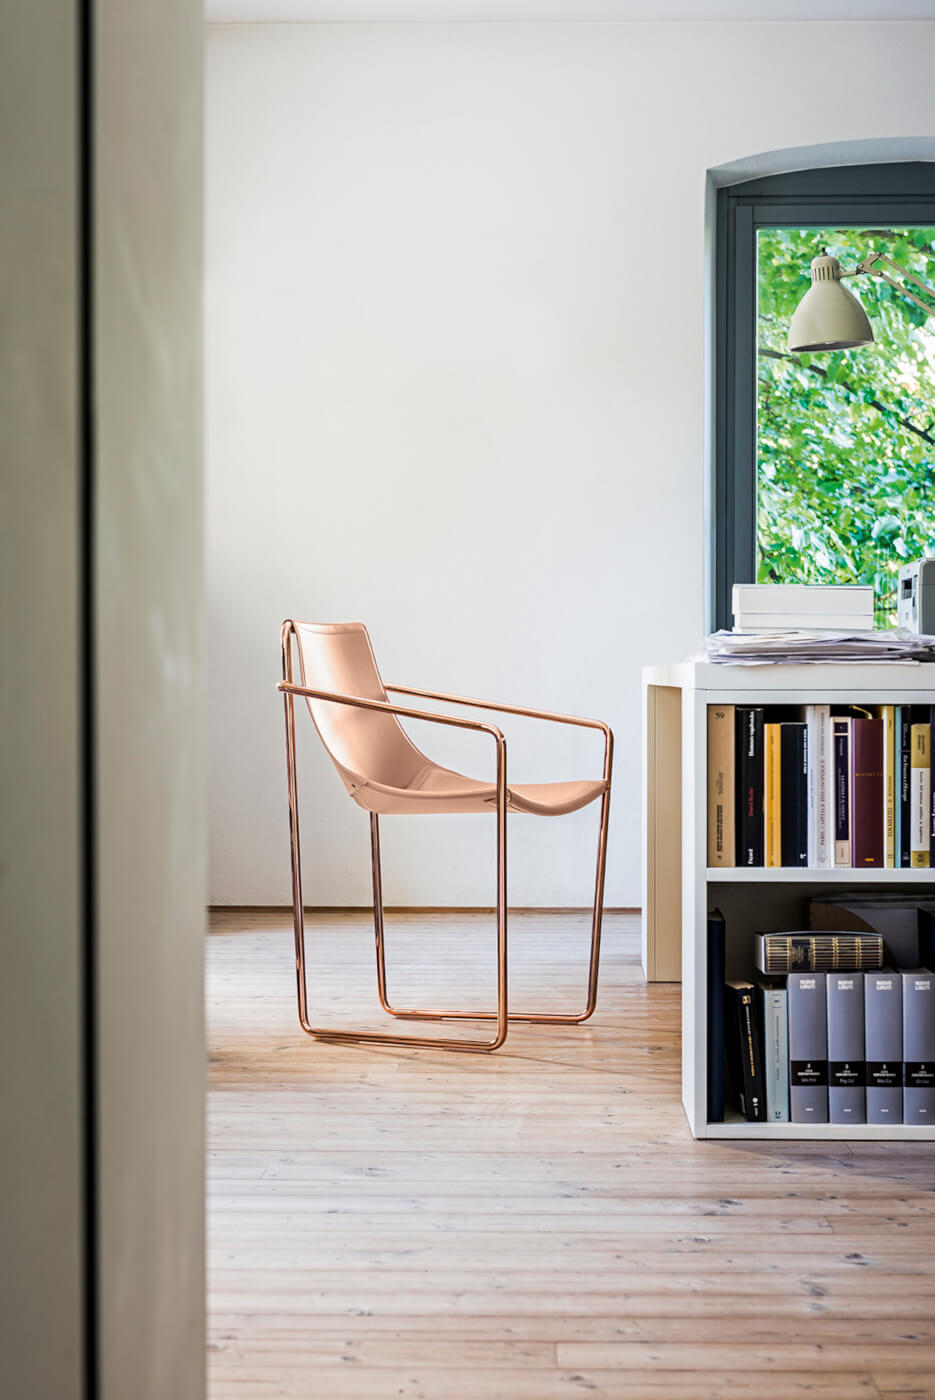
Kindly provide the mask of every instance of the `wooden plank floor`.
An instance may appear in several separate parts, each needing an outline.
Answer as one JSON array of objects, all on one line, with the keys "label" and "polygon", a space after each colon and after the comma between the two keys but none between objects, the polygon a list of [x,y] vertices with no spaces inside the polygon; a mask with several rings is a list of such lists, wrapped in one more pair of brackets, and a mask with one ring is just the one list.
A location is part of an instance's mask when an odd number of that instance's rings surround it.
[{"label": "wooden plank floor", "polygon": [[[295,1020],[291,926],[283,914],[216,912],[208,952],[210,1044],[210,1400],[392,1400],[551,1400],[555,1397],[785,1400],[805,1394],[823,1400],[935,1397],[935,1151],[931,1145],[693,1143],[679,1105],[678,987],[642,985],[635,918],[608,917],[599,1011],[581,1028],[515,1026],[502,1050],[489,1057],[331,1046],[304,1038]],[[489,916],[423,914],[389,919],[390,994],[399,999],[450,995],[474,1007],[490,997],[494,939]],[[320,1020],[383,1024],[374,1002],[372,930],[361,914],[312,915],[314,1009]],[[580,993],[587,934],[583,915],[516,915],[511,919],[512,1000],[569,1006]]]}]

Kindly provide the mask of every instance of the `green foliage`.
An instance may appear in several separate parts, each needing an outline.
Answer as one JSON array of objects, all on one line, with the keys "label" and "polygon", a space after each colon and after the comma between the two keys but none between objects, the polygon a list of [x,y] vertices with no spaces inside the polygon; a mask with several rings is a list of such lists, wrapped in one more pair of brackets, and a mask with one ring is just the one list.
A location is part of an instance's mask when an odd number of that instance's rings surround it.
[{"label": "green foliage", "polygon": [[808,286],[810,260],[825,247],[848,270],[875,248],[935,288],[935,228],[883,230],[762,229],[758,235],[757,538],[759,582],[861,583],[874,585],[878,625],[894,626],[896,575],[903,562],[935,551],[935,320],[880,280],[862,276],[846,285],[858,295],[870,319],[876,343],[841,352],[786,355],[789,319]]}]

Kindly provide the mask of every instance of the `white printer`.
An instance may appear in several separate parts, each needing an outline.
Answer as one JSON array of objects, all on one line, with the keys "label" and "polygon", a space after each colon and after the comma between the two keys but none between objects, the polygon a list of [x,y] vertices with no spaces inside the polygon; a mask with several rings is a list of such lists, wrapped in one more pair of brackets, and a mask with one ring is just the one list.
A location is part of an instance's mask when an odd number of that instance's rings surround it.
[{"label": "white printer", "polygon": [[901,568],[898,576],[897,619],[899,627],[923,635],[935,635],[935,557],[925,557]]}]

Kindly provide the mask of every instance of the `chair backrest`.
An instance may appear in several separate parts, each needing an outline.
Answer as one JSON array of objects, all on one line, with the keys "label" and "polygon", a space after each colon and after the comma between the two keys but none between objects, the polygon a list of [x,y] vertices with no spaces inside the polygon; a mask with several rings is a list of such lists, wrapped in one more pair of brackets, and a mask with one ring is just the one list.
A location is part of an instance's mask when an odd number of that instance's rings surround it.
[{"label": "chair backrest", "polygon": [[[430,761],[413,744],[394,715],[309,698],[308,707],[316,729],[350,792],[369,781],[406,789]],[[300,683],[313,689],[383,701],[387,699],[366,628],[362,623],[324,624],[292,622],[299,660]]]}]

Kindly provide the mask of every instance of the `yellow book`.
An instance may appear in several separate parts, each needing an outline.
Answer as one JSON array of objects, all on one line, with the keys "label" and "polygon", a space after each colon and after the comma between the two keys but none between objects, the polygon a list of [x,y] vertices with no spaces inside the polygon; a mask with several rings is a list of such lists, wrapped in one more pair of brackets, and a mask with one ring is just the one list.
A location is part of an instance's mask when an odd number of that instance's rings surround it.
[{"label": "yellow book", "polygon": [[709,867],[733,867],[736,861],[735,840],[735,705],[711,706],[707,710],[708,808],[708,848],[707,863]]},{"label": "yellow book", "polygon": [[895,848],[896,803],[896,756],[895,705],[886,704],[879,707],[879,712],[884,724],[884,865],[892,869],[897,864]]},{"label": "yellow book", "polygon": [[782,863],[781,834],[781,723],[768,723],[764,725],[765,747],[765,861],[766,867],[780,867]]},{"label": "yellow book", "polygon": [[925,868],[930,866],[929,836],[930,815],[930,758],[931,726],[925,722],[911,725],[910,812],[910,859],[912,868]]}]

